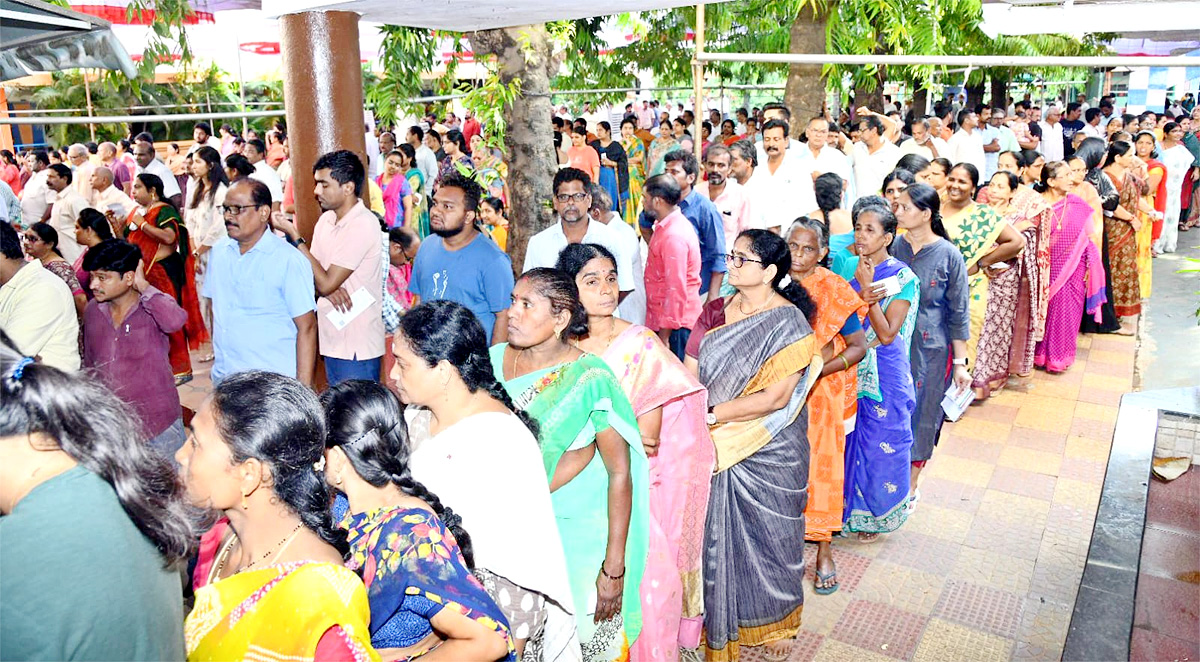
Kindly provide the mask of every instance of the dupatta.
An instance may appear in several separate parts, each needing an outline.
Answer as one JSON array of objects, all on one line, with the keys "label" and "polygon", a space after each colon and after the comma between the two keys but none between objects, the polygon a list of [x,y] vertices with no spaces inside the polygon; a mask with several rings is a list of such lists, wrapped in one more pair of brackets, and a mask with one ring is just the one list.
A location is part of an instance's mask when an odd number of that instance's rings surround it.
[{"label": "dupatta", "polygon": [[[904,356],[908,355],[920,301],[920,282],[915,273],[899,260],[890,257],[875,268],[875,277],[877,281],[895,275],[902,287],[897,294],[883,299],[879,304],[885,312],[893,300],[907,300],[910,304],[897,337],[891,344],[904,348]],[[857,366],[858,397],[865,397],[878,402],[882,402],[883,396],[880,384],[877,347],[878,335],[864,314],[862,319],[868,347],[865,357]],[[853,261],[856,270],[858,257]]]},{"label": "dupatta", "polygon": [[278,659],[311,660],[322,636],[335,625],[341,628],[356,660],[379,660],[379,654],[371,647],[368,623],[370,618],[367,594],[359,577],[343,566],[318,562],[298,562],[239,573],[196,590],[194,607],[185,621],[185,638],[188,660]]}]

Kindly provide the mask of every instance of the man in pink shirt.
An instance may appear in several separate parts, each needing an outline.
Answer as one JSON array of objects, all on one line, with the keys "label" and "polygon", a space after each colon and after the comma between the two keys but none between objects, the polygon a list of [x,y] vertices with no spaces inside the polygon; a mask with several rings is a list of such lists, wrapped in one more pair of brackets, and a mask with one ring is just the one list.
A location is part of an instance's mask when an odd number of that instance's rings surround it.
[{"label": "man in pink shirt", "polygon": [[702,309],[702,303],[699,292],[701,263],[699,239],[691,223],[678,208],[681,192],[678,182],[670,175],[662,174],[648,179],[644,185],[643,206],[646,214],[654,219],[644,277],[647,298],[646,307],[646,326],[655,332],[681,360],[691,331]]},{"label": "man in pink shirt", "polygon": [[568,166],[579,169],[588,174],[592,181],[599,181],[600,164],[598,151],[586,143],[587,133],[586,127],[574,126],[570,134],[572,146],[567,151]]},{"label": "man in pink shirt", "polygon": [[705,157],[705,179],[696,187],[698,192],[714,203],[720,213],[727,247],[731,248],[738,235],[744,230],[749,229],[752,218],[750,198],[745,188],[730,177],[732,157],[729,147],[716,143],[707,149]]},{"label": "man in pink shirt", "polygon": [[351,379],[379,380],[385,346],[382,316],[383,272],[382,229],[378,218],[362,204],[365,169],[360,157],[347,149],[323,154],[313,166],[316,198],[324,212],[315,225],[311,250],[293,224],[277,212],[273,216],[273,227],[284,232],[288,238],[311,262],[318,297],[317,308],[319,351],[324,359],[328,383],[332,385]]}]

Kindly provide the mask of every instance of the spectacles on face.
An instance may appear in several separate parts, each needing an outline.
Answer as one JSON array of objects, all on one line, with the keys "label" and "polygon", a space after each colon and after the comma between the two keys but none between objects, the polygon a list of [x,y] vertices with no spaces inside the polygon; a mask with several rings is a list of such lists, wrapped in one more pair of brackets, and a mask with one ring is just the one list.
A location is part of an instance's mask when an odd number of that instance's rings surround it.
[{"label": "spectacles on face", "polygon": [[585,192],[579,192],[572,194],[556,194],[555,197],[558,202],[565,203],[571,201],[579,203],[583,202],[587,198],[589,194]]},{"label": "spectacles on face", "polygon": [[223,205],[218,207],[223,216],[238,216],[246,210],[249,209],[256,209],[258,205]]},{"label": "spectacles on face", "polygon": [[727,261],[733,266],[737,268],[742,268],[746,262],[756,263],[760,265],[765,265],[764,261],[747,257],[741,255],[730,253],[725,256]]}]

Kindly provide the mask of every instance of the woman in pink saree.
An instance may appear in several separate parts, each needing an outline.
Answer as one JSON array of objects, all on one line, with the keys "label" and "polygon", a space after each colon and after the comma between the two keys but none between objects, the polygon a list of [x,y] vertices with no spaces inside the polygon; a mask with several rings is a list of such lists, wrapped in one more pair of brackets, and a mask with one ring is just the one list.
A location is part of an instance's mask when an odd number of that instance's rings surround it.
[{"label": "woman in pink saree", "polygon": [[1075,361],[1080,320],[1085,310],[1098,318],[1101,305],[1107,300],[1104,272],[1100,254],[1091,240],[1093,209],[1086,201],[1070,192],[1074,186],[1069,167],[1064,162],[1051,162],[1043,170],[1043,197],[1051,205],[1050,222],[1050,258],[1048,306],[1043,339],[1036,344],[1034,364],[1053,373],[1066,371]]},{"label": "woman in pink saree", "polygon": [[561,253],[556,267],[574,278],[589,319],[589,333],[575,342],[580,349],[601,356],[613,370],[633,406],[650,466],[650,523],[648,555],[640,589],[644,625],[631,650],[631,660],[677,660],[679,647],[698,648],[703,622],[701,555],[710,483],[714,464],[714,449],[705,419],[707,391],[649,329],[612,317],[618,303],[616,260],[606,248],[595,244],[569,244]]}]

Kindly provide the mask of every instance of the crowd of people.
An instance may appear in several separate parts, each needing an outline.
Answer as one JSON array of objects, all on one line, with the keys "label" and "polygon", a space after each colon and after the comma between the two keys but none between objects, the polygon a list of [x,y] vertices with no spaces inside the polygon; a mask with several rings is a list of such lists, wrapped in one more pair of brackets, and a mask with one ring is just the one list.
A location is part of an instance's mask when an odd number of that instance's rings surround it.
[{"label": "crowd of people", "polygon": [[[1033,371],[1069,371],[1080,332],[1132,334],[1151,286],[1150,261],[1200,218],[1200,117],[1120,117],[1107,97],[1094,108],[1039,109],[1026,100],[974,109],[948,98],[930,118],[894,106],[796,122],[783,104],[709,115],[697,140],[692,111],[639,101],[617,117],[555,115],[554,224],[531,237],[518,274],[506,252],[508,187],[504,158],[475,117],[426,117],[403,133],[367,130],[367,159],[345,149],[325,153],[311,166],[320,214],[309,240],[298,230],[287,134],[281,125],[260,137],[196,124],[193,144],[159,161],[152,137],[3,157],[20,214],[0,223],[0,444],[3,581],[0,658],[197,659],[676,660],[684,648],[721,662],[761,645],[768,660],[786,659],[804,609],[805,542],[816,545],[813,592],[823,597],[840,588],[831,545],[851,538],[866,544],[901,528],[920,506],[920,476],[939,444],[946,394],[983,401],[1001,389],[1033,390]],[[195,412],[182,408],[176,387],[192,377],[192,356],[211,362],[212,392]],[[83,577],[60,571],[82,553],[103,562],[107,572]]]}]

